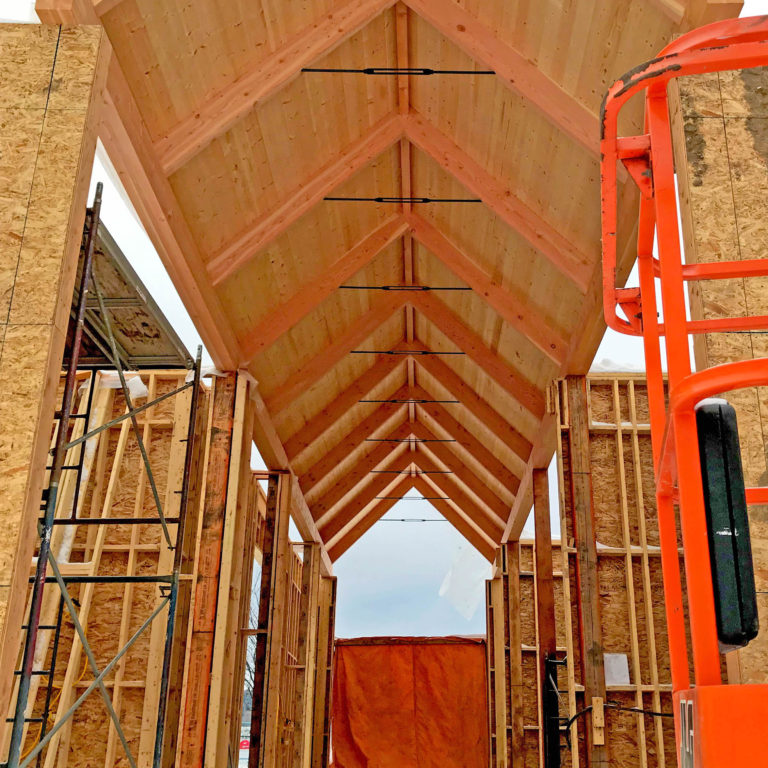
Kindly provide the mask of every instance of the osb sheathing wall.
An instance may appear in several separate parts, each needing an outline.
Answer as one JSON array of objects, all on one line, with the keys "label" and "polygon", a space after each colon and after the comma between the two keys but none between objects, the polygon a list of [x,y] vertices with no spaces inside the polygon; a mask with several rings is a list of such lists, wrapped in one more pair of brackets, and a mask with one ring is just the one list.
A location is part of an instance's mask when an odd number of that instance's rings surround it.
[{"label": "osb sheathing wall", "polygon": [[[13,668],[25,591],[11,588],[20,578],[25,580],[32,552],[36,518],[38,514],[58,376],[85,213],[87,191],[95,143],[96,110],[105,75],[105,46],[100,28],[61,28],[35,25],[0,25],[0,488],[0,526],[4,532],[0,546],[0,669]],[[9,690],[7,675],[0,686],[0,712],[7,709]]]},{"label": "osb sheathing wall", "polygon": [[[768,242],[768,69],[760,68],[674,80],[671,88],[673,134],[686,259],[689,263],[765,258]],[[768,507],[749,506],[749,516],[761,632],[746,648],[728,655],[728,677],[732,682],[768,683]],[[694,319],[768,314],[768,278],[753,278],[744,280],[704,281],[691,284],[691,314]],[[761,388],[726,393],[737,412],[746,486],[768,485],[768,390]],[[697,335],[694,346],[697,369],[734,361],[768,356],[768,336],[765,332]]]},{"label": "osb sheathing wall", "polygon": [[[554,386],[551,401],[556,410],[560,429],[558,456],[562,541],[568,548],[563,548],[561,569],[570,573],[564,583],[578,608],[575,619],[573,656],[567,670],[568,680],[574,679],[577,711],[605,692],[606,702],[658,712],[672,712],[670,676],[646,384],[641,376],[619,375],[570,377]],[[590,745],[592,734],[591,716],[585,716],[579,733],[588,766],[604,764],[624,768],[664,768],[676,766],[674,732],[671,719],[605,709],[605,746]],[[630,684],[605,683],[603,653],[627,656]],[[578,522],[591,515],[594,538],[594,562],[585,557],[586,544]],[[585,625],[591,604],[597,618],[593,648],[584,647]],[[588,690],[590,678],[599,690]],[[579,493],[579,482],[585,485],[587,493]]]}]

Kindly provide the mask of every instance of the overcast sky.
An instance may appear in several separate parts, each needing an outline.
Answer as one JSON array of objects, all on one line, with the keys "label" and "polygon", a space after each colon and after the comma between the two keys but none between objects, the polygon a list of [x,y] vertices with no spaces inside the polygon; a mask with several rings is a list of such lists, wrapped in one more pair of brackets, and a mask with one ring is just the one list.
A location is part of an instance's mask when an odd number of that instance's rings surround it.
[{"label": "overcast sky", "polygon": [[[483,558],[469,547],[461,536],[426,501],[404,501],[399,503],[335,564],[338,580],[337,636],[476,634],[485,633],[484,580],[489,573]],[[173,285],[129,203],[100,145],[93,171],[91,198],[96,181],[103,181],[105,186],[102,213],[104,222],[190,351],[194,351],[201,340]],[[608,331],[595,358],[601,369],[643,370],[642,342]],[[0,21],[36,22],[33,0],[0,0]],[[768,14],[768,0],[746,0],[742,15]],[[452,568],[454,587],[445,598],[439,596],[440,588]],[[559,533],[557,513],[553,508],[553,536]],[[429,518],[433,522],[397,522],[393,520]],[[533,536],[533,528],[527,525],[523,536]],[[556,499],[550,467],[551,496]],[[456,584],[466,587],[457,595]],[[472,603],[477,607],[469,619]],[[211,363],[206,351],[205,362]]]}]

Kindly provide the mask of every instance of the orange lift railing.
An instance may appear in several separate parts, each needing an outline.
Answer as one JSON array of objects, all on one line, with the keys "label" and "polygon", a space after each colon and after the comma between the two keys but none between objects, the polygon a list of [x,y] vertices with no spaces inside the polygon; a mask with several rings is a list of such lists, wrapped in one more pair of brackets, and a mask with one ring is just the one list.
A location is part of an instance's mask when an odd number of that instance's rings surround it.
[{"label": "orange lift railing", "polygon": [[[721,629],[722,597],[712,571],[719,555],[712,548],[715,535],[735,536],[748,543],[749,530],[712,532],[711,506],[724,500],[709,497],[699,448],[702,428],[697,428],[697,407],[706,398],[748,387],[768,385],[768,358],[745,360],[692,373],[688,339],[694,334],[768,329],[768,315],[692,320],[686,314],[685,290],[692,281],[768,276],[768,258],[700,264],[682,263],[667,87],[672,78],[768,65],[768,16],[718,22],[681,36],[654,59],[628,72],[609,89],[602,112],[602,214],[604,311],[607,325],[618,332],[643,337],[647,373],[659,524],[679,765],[683,768],[721,768],[764,764],[768,759],[768,685],[723,685],[721,675],[721,654],[725,648]],[[638,240],[639,288],[616,287],[617,165],[621,161],[641,191]],[[645,91],[645,132],[638,136],[618,137],[618,114],[629,98]],[[674,507],[678,506],[683,545],[693,681],[689,671],[689,656]],[[768,488],[748,488],[740,494],[745,515],[747,504],[768,504]],[[740,472],[740,457],[726,456],[725,461]],[[745,581],[753,579],[749,552]],[[755,612],[754,632],[737,645],[745,645],[758,629]],[[665,387],[662,359],[666,362],[668,391]],[[657,280],[662,306],[657,308]],[[658,258],[652,253],[656,234]]]}]

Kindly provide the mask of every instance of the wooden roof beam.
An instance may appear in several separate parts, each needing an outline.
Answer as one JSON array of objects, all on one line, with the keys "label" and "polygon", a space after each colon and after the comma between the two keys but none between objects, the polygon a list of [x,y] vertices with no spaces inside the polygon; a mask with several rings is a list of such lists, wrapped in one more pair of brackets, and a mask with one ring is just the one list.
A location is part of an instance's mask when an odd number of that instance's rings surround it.
[{"label": "wooden roof beam", "polygon": [[462,319],[443,302],[430,292],[409,292],[409,299],[417,310],[515,399],[524,408],[539,418],[544,413],[545,403],[544,394],[513,367],[488,348],[480,337],[472,330],[466,326]]},{"label": "wooden roof beam", "polygon": [[99,135],[138,215],[205,343],[217,366],[222,370],[236,370],[239,356],[227,318],[218,299],[210,289],[198,246],[185,221],[184,216],[169,182],[159,170],[148,132],[117,59],[113,54],[109,67],[104,107],[99,128]]},{"label": "wooden roof beam", "polygon": [[[308,492],[319,483],[355,451],[365,443],[366,439],[372,437],[395,416],[399,414],[403,416],[406,406],[402,404],[386,403],[380,405],[366,418],[345,435],[327,452],[302,474],[300,482],[303,489]],[[402,399],[408,396],[408,388],[405,384],[393,396],[397,399]]]},{"label": "wooden roof beam", "polygon": [[[532,449],[532,443],[520,433],[497,411],[486,401],[479,396],[459,375],[437,356],[420,355],[415,358],[417,365],[430,375],[468,410],[490,432],[497,437],[511,450],[525,460],[529,456]],[[413,344],[417,349],[427,349],[420,344]]]},{"label": "wooden roof beam", "polygon": [[276,341],[328,298],[347,280],[364,267],[408,230],[408,224],[400,214],[388,219],[320,273],[307,278],[303,286],[289,299],[268,313],[241,343],[243,359],[249,361]]},{"label": "wooden roof beam", "polygon": [[433,473],[422,476],[442,494],[448,496],[453,503],[467,514],[489,538],[496,542],[500,541],[503,533],[506,520],[499,517],[471,496],[457,479],[455,475],[435,473],[440,467],[427,456],[419,450],[415,455],[415,464],[422,472]]},{"label": "wooden roof beam", "polygon": [[[463,535],[465,539],[487,559],[492,563],[495,558],[497,544],[489,537],[471,520],[448,502],[442,500],[434,499],[428,502]],[[435,489],[425,480],[422,475],[414,479],[414,487],[425,496],[433,496]]]},{"label": "wooden roof beam", "polygon": [[[507,465],[491,453],[488,448],[447,411],[445,407],[437,403],[424,403],[417,406],[417,413],[422,412],[426,414],[436,423],[454,440],[472,455],[478,463],[482,466],[506,488],[514,495],[519,487],[520,479]],[[429,399],[430,395],[418,385],[412,391],[413,397],[421,399]]]},{"label": "wooden roof beam", "polygon": [[304,494],[292,469],[291,465],[258,389],[258,384],[252,380],[249,387],[249,396],[253,402],[254,417],[253,430],[253,440],[268,469],[285,471],[291,473],[291,515],[304,541],[318,541],[321,545],[321,556],[327,573],[331,573],[331,563],[323,540],[319,533],[317,526],[309,510]]},{"label": "wooden roof beam", "polygon": [[327,164],[311,178],[306,180],[274,208],[248,226],[212,256],[207,265],[208,275],[215,286],[220,284],[250,261],[254,255],[271,243],[301,217],[343,183],[396,143],[402,137],[403,125],[401,116],[395,112],[384,118]]},{"label": "wooden roof beam", "polygon": [[[324,527],[332,516],[331,510],[350,493],[371,480],[371,471],[401,455],[412,456],[411,452],[407,450],[407,443],[398,443],[382,442],[375,445],[373,449],[364,455],[319,498],[313,501],[310,494],[309,504],[314,518],[317,522],[319,528]],[[384,436],[390,440],[404,440],[411,436],[412,430],[409,422],[405,422]]]},{"label": "wooden roof beam", "polygon": [[[285,441],[285,450],[290,460],[294,461],[341,418],[353,408],[399,366],[403,365],[405,361],[403,357],[394,355],[379,355],[373,365],[332,401]],[[394,390],[385,394],[385,398],[394,397]]]},{"label": "wooden roof beam", "polygon": [[592,273],[600,255],[598,243],[594,255],[584,253],[576,247],[538,212],[520,198],[514,190],[493,176],[460,148],[447,136],[413,110],[403,121],[407,138],[455,178],[509,226],[520,234],[529,244],[546,258],[584,293],[588,290]]},{"label": "wooden roof beam", "polygon": [[[506,519],[511,505],[497,495],[479,476],[472,472],[456,452],[447,443],[432,442],[418,444],[419,451],[439,462],[454,474],[458,480],[498,516]],[[435,441],[436,437],[435,433],[421,421],[415,420],[411,425],[414,436],[421,440]]]},{"label": "wooden roof beam", "polygon": [[385,292],[382,296],[376,298],[372,301],[368,310],[360,317],[338,338],[332,341],[299,370],[295,372],[266,399],[267,408],[275,415],[290,405],[308,390],[391,317],[395,312],[403,307],[407,298],[405,292]]},{"label": "wooden roof beam", "polygon": [[593,158],[600,158],[600,125],[598,116],[546,75],[528,58],[507,42],[499,38],[494,31],[452,0],[404,0],[408,6],[475,61],[483,66],[495,71],[497,76],[505,86],[522,97],[537,109],[547,120],[588,151]]},{"label": "wooden roof beam", "polygon": [[[364,486],[331,517],[322,527],[323,534],[328,541],[333,541],[354,519],[357,514],[375,500],[376,496],[385,494],[390,496],[389,490],[393,484],[397,482],[398,475],[378,474],[373,477],[371,481]],[[395,472],[404,472],[413,462],[415,454],[405,451],[390,463],[386,464],[386,468]],[[412,485],[412,476],[410,480]]]},{"label": "wooden roof beam", "polygon": [[185,164],[215,139],[223,134],[250,111],[276,94],[301,74],[301,70],[331,51],[394,4],[394,0],[353,0],[333,10],[275,50],[271,54],[212,95],[191,114],[154,145],[165,172],[168,176]]},{"label": "wooden roof beam", "polygon": [[[335,539],[329,548],[329,555],[332,561],[335,561],[348,550],[389,511],[398,503],[398,499],[379,500],[368,509],[364,508],[353,519],[356,523]],[[413,487],[410,479],[406,476],[400,483],[391,489],[391,495],[404,495]]]},{"label": "wooden roof beam", "polygon": [[407,219],[416,240],[430,252],[499,314],[503,320],[524,336],[559,367],[567,355],[569,343],[563,332],[544,316],[541,310],[532,307],[530,297],[512,285],[503,287],[488,274],[432,224],[418,214],[410,213]]}]

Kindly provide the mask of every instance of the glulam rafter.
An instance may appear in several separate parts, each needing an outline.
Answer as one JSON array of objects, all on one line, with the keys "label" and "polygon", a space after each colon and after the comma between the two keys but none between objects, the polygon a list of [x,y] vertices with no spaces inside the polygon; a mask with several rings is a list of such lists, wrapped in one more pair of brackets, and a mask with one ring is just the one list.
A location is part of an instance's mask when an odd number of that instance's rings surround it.
[{"label": "glulam rafter", "polygon": [[[353,496],[333,512],[332,516],[324,522],[321,528],[326,541],[331,541],[341,533],[354,519],[359,512],[375,500],[377,496],[390,495],[390,487],[397,483],[397,475],[376,474],[370,476],[369,482],[360,485]],[[413,455],[404,450],[385,466],[395,472],[406,472],[413,462]]]},{"label": "glulam rafter", "polygon": [[265,400],[271,413],[276,414],[289,406],[347,356],[404,306],[407,297],[405,293],[395,292],[376,296],[371,300],[368,310],[360,317],[342,334],[316,353],[306,364],[292,374]]},{"label": "glulam rafter", "polygon": [[521,373],[489,348],[477,333],[468,327],[462,319],[441,300],[430,292],[415,292],[410,298],[416,310],[421,314],[456,346],[512,396],[522,407],[539,418],[544,412],[544,394]]},{"label": "glulam rafter", "polygon": [[[496,478],[503,487],[509,490],[511,494],[515,494],[520,484],[520,479],[511,468],[498,458],[477,438],[468,430],[440,404],[432,403],[426,403],[417,405],[417,422],[422,420],[418,417],[421,413],[426,414],[432,422],[436,423],[441,429],[487,471],[491,476]],[[421,388],[416,387],[415,394],[426,399],[428,395]]]},{"label": "glulam rafter", "polygon": [[[290,460],[295,460],[318,439],[333,426],[363,399],[364,399],[390,375],[399,367],[405,365],[405,360],[402,356],[382,354],[378,356],[375,363],[327,405],[310,419],[305,425],[285,440],[285,451]],[[389,391],[384,393],[382,399],[393,397],[398,385],[394,385]]]},{"label": "glulam rafter", "polygon": [[249,262],[261,250],[266,247],[339,186],[396,143],[402,137],[403,125],[401,116],[394,112],[382,119],[309,178],[304,180],[286,197],[259,219],[251,223],[215,253],[207,263],[208,276],[213,285],[219,285]]},{"label": "glulam rafter", "polygon": [[[397,498],[377,499],[365,506],[360,506],[359,500],[353,500],[339,513],[350,521],[345,528],[329,542],[329,555],[332,561],[336,560],[354,544],[388,512],[399,502]],[[402,479],[389,486],[385,490],[387,496],[398,497],[405,496],[413,487],[412,475],[405,475]]]},{"label": "glulam rafter", "polygon": [[533,307],[529,296],[512,286],[502,286],[481,268],[476,261],[463,251],[435,226],[419,214],[411,213],[406,218],[415,239],[455,275],[466,284],[512,327],[523,335],[555,364],[561,365],[568,351],[568,340],[561,330],[552,323],[539,308]]},{"label": "glulam rafter", "polygon": [[[429,503],[464,536],[466,540],[488,560],[493,562],[497,545],[469,516],[449,502],[436,498],[432,498]],[[414,481],[414,488],[427,497],[435,496],[436,488],[427,481],[425,476],[417,476]]]},{"label": "glulam rafter", "polygon": [[499,517],[481,503],[479,499],[474,498],[461,483],[456,475],[437,472],[439,467],[419,450],[415,454],[414,462],[417,468],[423,473],[423,477],[443,495],[447,496],[456,506],[464,511],[483,531],[490,538],[495,541],[500,541],[505,526],[506,518]]},{"label": "glulam rafter", "polygon": [[[429,443],[422,443],[418,445],[419,451],[452,472],[459,481],[499,517],[506,519],[510,508],[510,503],[501,498],[479,475],[474,473],[456,451],[450,443],[434,442],[439,439],[435,433],[421,421],[417,419],[412,424],[413,433],[418,439],[429,440]],[[510,493],[509,498],[514,499]]]},{"label": "glulam rafter", "polygon": [[558,230],[556,226],[548,221],[512,188],[492,175],[442,131],[415,111],[411,111],[403,120],[405,134],[412,144],[430,157],[441,167],[478,198],[497,216],[520,235],[558,270],[567,276],[583,293],[587,291],[599,250],[595,242],[596,253],[591,254],[574,245],[569,238]]},{"label": "glulam rafter", "polygon": [[[475,392],[453,369],[437,356],[421,355],[416,360],[418,368],[422,369],[431,376],[456,399],[491,433],[500,440],[511,450],[522,458],[528,458],[532,449],[532,443],[523,435],[497,410]],[[422,349],[427,349],[422,345],[417,345]]]},{"label": "glulam rafter", "polygon": [[[315,462],[301,475],[300,480],[303,489],[308,492],[318,484],[342,462],[368,439],[374,436],[390,421],[399,414],[403,416],[407,405],[395,403],[384,403],[377,406],[375,410],[346,434]],[[393,395],[393,399],[403,399],[408,396],[409,386],[403,385]]]},{"label": "glulam rafter", "polygon": [[[412,459],[405,442],[388,442],[375,444],[373,449],[359,457],[351,467],[324,493],[315,499],[311,493],[309,501],[311,512],[321,530],[332,516],[331,510],[349,494],[356,492],[376,476],[371,471],[383,467],[404,469]],[[408,440],[412,433],[411,424],[405,422],[385,435],[387,439],[394,441]],[[402,456],[408,459],[404,465],[396,467],[391,463]]]},{"label": "glulam rafter", "polygon": [[303,286],[290,298],[270,311],[249,333],[247,338],[241,342],[242,360],[249,361],[270,346],[317,307],[357,272],[362,269],[408,230],[408,224],[402,216],[396,215],[386,220],[318,274],[307,277]]},{"label": "glulam rafter", "polygon": [[508,88],[521,96],[562,132],[589,152],[593,158],[599,159],[600,126],[598,116],[545,74],[527,57],[478,19],[452,0],[404,0],[410,8],[478,64],[494,71],[501,82]]},{"label": "glulam rafter", "polygon": [[199,152],[257,106],[277,94],[301,74],[302,69],[330,52],[394,4],[394,0],[353,0],[327,13],[315,24],[307,28],[273,51],[227,85],[214,93],[191,114],[155,143],[155,148],[165,173],[169,175],[193,158]]}]

